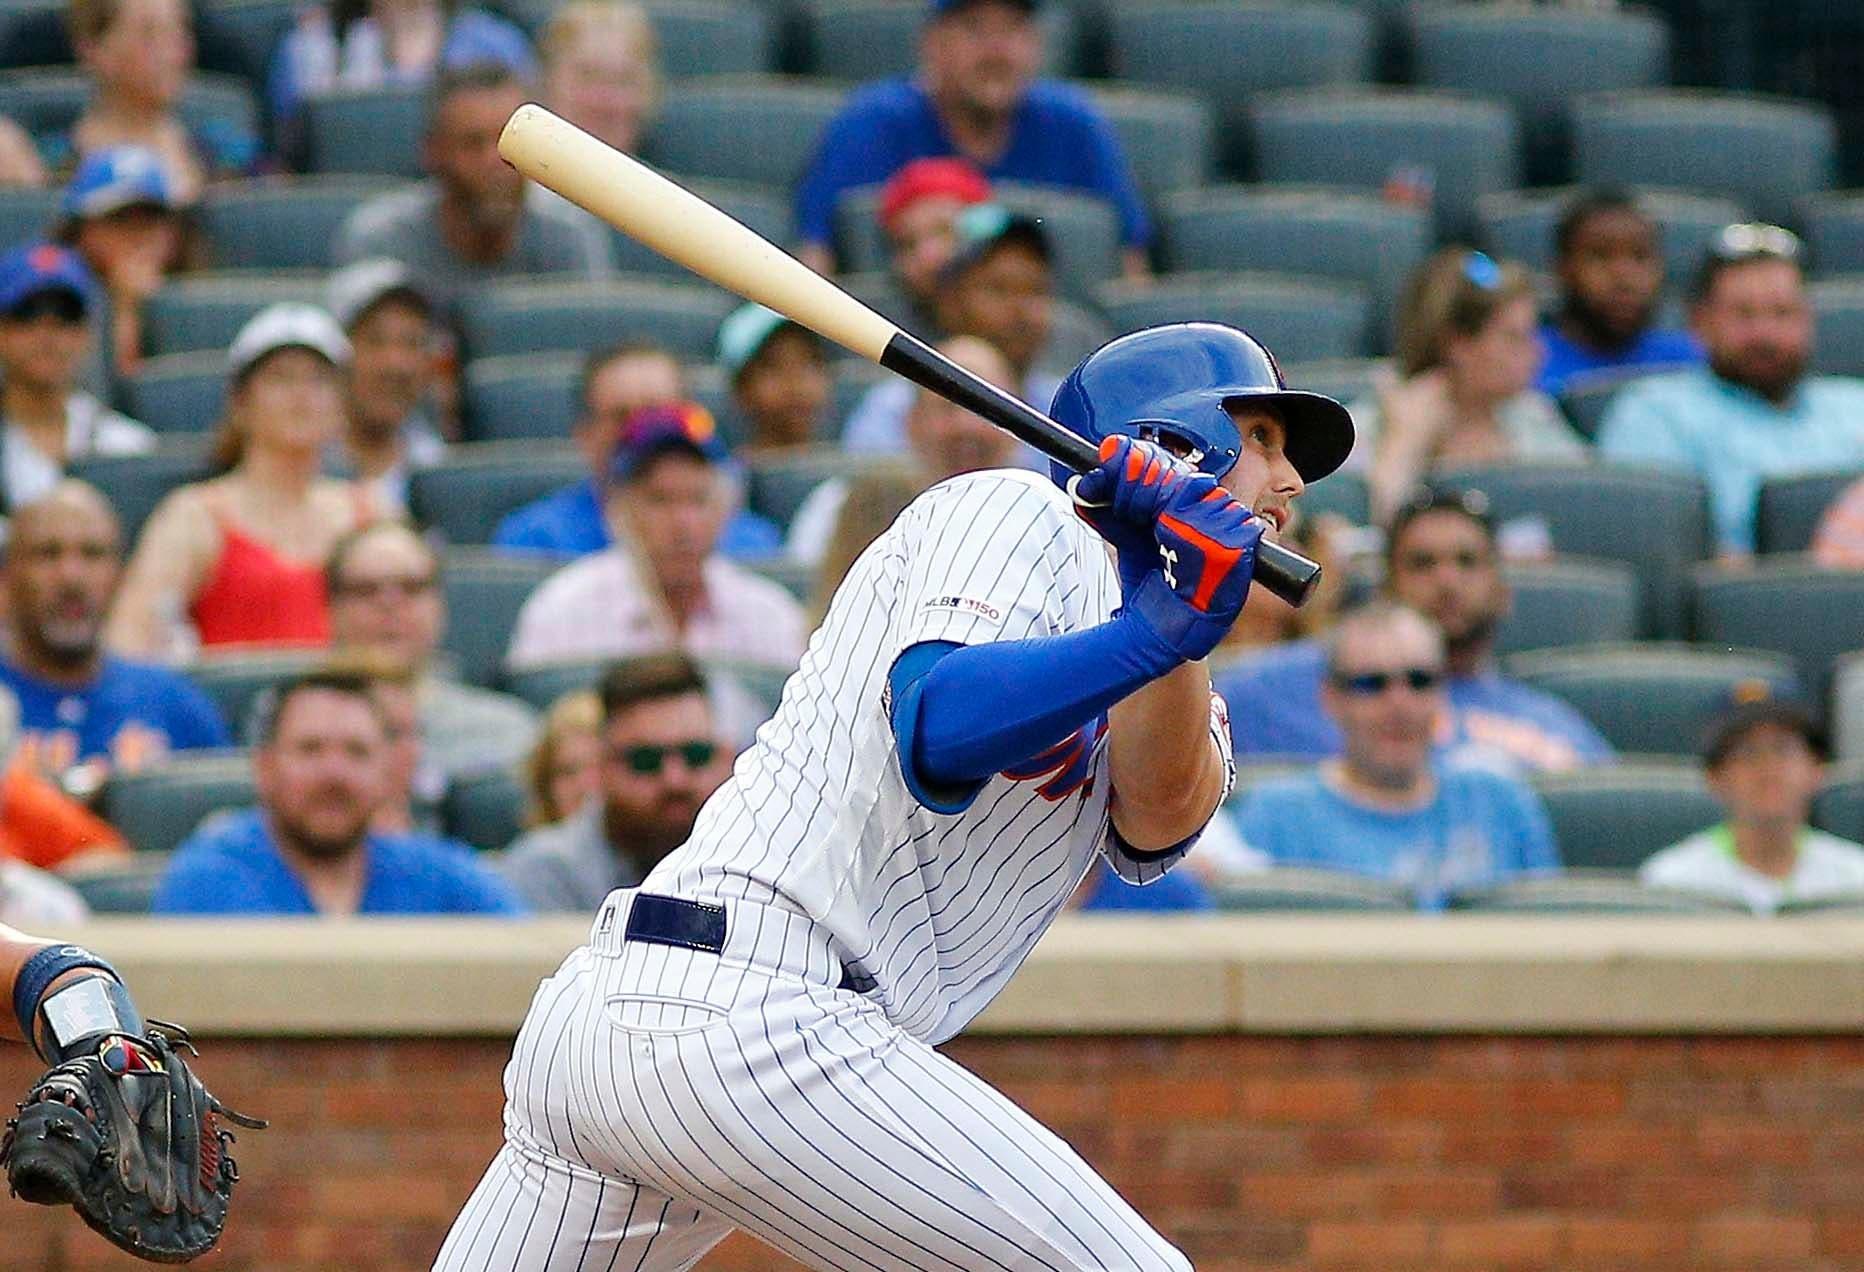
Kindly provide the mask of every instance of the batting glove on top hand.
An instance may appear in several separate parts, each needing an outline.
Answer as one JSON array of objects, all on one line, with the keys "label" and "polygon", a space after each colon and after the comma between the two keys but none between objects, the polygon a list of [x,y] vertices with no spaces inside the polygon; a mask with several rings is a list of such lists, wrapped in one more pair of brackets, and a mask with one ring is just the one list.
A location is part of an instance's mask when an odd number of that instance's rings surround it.
[{"label": "batting glove on top hand", "polygon": [[1155,528],[1156,565],[1125,598],[1127,612],[1145,623],[1186,662],[1205,658],[1224,638],[1242,609],[1253,574],[1263,523],[1206,475],[1198,473],[1185,480],[1160,507]]},{"label": "batting glove on top hand", "polygon": [[1123,596],[1130,597],[1159,562],[1155,525],[1161,509],[1198,473],[1156,443],[1128,436],[1104,437],[1099,448],[1100,465],[1076,478],[1069,487],[1078,512],[1116,551]]}]

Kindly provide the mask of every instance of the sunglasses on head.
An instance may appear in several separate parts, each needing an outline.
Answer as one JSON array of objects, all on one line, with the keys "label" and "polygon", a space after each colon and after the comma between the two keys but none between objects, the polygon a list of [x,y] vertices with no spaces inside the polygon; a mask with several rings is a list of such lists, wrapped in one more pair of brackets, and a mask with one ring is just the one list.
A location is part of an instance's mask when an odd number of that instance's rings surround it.
[{"label": "sunglasses on head", "polygon": [[1357,696],[1374,696],[1383,693],[1394,684],[1401,682],[1414,692],[1426,692],[1438,686],[1442,679],[1442,673],[1435,668],[1414,667],[1401,670],[1354,673],[1332,673],[1332,681],[1341,691]]},{"label": "sunglasses on head", "polygon": [[1472,250],[1466,253],[1462,269],[1463,276],[1471,284],[1484,291],[1494,291],[1500,288],[1502,281],[1501,269],[1495,260],[1484,252]]},{"label": "sunglasses on head", "polygon": [[694,739],[680,743],[661,746],[646,744],[626,748],[619,751],[616,756],[630,772],[642,776],[652,776],[661,773],[670,755],[678,755],[685,767],[696,770],[711,764],[716,756],[718,748],[714,741],[702,739]]},{"label": "sunglasses on head", "polygon": [[1714,259],[1723,262],[1734,262],[1760,258],[1776,258],[1789,261],[1797,261],[1801,250],[1801,241],[1797,235],[1781,227],[1763,223],[1737,223],[1726,226],[1718,232],[1710,243],[1709,252]]}]

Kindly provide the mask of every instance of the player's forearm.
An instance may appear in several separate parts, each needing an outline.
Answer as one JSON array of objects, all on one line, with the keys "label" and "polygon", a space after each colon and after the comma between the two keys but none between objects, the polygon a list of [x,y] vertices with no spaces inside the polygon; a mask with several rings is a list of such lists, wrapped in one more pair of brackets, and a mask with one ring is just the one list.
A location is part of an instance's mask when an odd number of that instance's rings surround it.
[{"label": "player's forearm", "polygon": [[12,987],[16,984],[19,971],[32,956],[50,942],[29,936],[4,924],[0,924],[0,973],[8,990],[5,1009],[0,1011],[0,1037],[13,1041],[27,1041],[22,1036],[12,1008]]},{"label": "player's forearm", "polygon": [[1139,690],[1109,710],[1108,762],[1114,793],[1112,817],[1123,840],[1140,851],[1158,851],[1182,842],[1205,826],[1221,801],[1225,785],[1224,761],[1210,738],[1211,686],[1205,663],[1185,663]]}]

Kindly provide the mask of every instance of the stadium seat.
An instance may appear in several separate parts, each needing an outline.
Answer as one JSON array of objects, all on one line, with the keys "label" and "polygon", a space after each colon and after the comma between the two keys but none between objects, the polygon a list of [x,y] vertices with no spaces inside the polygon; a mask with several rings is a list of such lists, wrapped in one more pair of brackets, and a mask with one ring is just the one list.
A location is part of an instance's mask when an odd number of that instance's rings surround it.
[{"label": "stadium seat", "polygon": [[505,652],[522,605],[531,592],[564,563],[554,558],[502,554],[480,549],[450,548],[443,557],[441,575],[449,619],[440,647],[452,658],[462,681],[487,687],[497,686]]},{"label": "stadium seat", "polygon": [[506,514],[543,496],[587,478],[589,470],[580,456],[566,446],[546,447],[535,441],[469,443],[454,447],[441,464],[409,474],[409,510],[418,523],[438,532],[453,545],[485,545]]},{"label": "stadium seat", "polygon": [[1557,398],[1563,412],[1576,430],[1589,441],[1595,440],[1613,401],[1620,390],[1629,383],[1663,371],[1663,367],[1636,366],[1623,368],[1611,368],[1577,374],[1570,378]]},{"label": "stadium seat", "polygon": [[[0,79],[0,112],[36,136],[66,132],[82,114],[94,91],[89,78],[73,70],[61,67],[8,70]],[[191,76],[175,111],[190,129],[225,124],[252,136],[260,135],[257,102],[247,83],[233,76],[200,71]]]},{"label": "stadium seat", "polygon": [[68,476],[93,484],[108,497],[120,520],[126,545],[133,544],[145,522],[163,498],[182,485],[203,480],[213,474],[206,455],[205,438],[182,436],[163,440],[154,453],[122,456],[94,456],[74,461],[68,468]]},{"label": "stadium seat", "polygon": [[363,173],[415,178],[424,175],[419,148],[425,128],[427,105],[426,89],[418,85],[399,85],[362,89],[334,89],[310,95],[305,103],[307,168],[312,173]]},{"label": "stadium seat", "polygon": [[1864,917],[1864,892],[1849,892],[1816,898],[1784,901],[1775,913],[1783,917]]},{"label": "stadium seat", "polygon": [[[703,659],[702,669],[706,676],[714,680],[728,679],[761,704],[766,714],[774,713],[781,699],[782,692],[791,675],[791,670],[768,664],[721,658]],[[767,577],[772,577],[769,573],[759,570]]]},{"label": "stadium seat", "polygon": [[1245,875],[1231,876],[1211,889],[1217,909],[1225,911],[1329,911],[1392,912],[1412,910],[1415,903],[1410,891],[1380,879],[1334,871],[1291,867],[1279,867]]},{"label": "stadium seat", "polygon": [[1648,760],[1536,775],[1531,783],[1548,811],[1564,865],[1569,869],[1634,870],[1652,854],[1722,820],[1723,812],[1695,764]]},{"label": "stadium seat", "polygon": [[462,391],[464,435],[469,442],[490,442],[534,438],[566,440],[581,410],[577,399],[584,358],[578,354],[526,354],[474,359],[465,366]]},{"label": "stadium seat", "polygon": [[1518,914],[1575,914],[1680,915],[1747,914],[1747,908],[1738,902],[1712,894],[1643,885],[1626,873],[1580,870],[1554,876],[1522,878],[1454,893],[1449,900],[1450,909],[1461,911]]},{"label": "stadium seat", "polygon": [[1816,701],[1823,701],[1830,686],[1835,658],[1862,645],[1860,616],[1864,614],[1864,572],[1823,570],[1801,558],[1758,558],[1752,563],[1729,566],[1710,564],[1698,566],[1694,576],[1694,619],[1696,640],[1781,651],[1795,658],[1800,681]]},{"label": "stadium seat", "polygon": [[1815,371],[1833,375],[1857,376],[1864,373],[1864,276],[1828,278],[1811,283],[1808,292],[1816,323],[1812,363]]},{"label": "stadium seat", "polygon": [[1769,221],[1791,221],[1799,198],[1831,187],[1835,171],[1835,129],[1829,111],[1802,100],[1675,89],[1586,95],[1572,105],[1575,179],[1585,184],[1644,185],[1702,191],[1731,197]]},{"label": "stadium seat", "polygon": [[[1554,268],[1556,226],[1565,209],[1584,187],[1567,186],[1553,189],[1499,191],[1480,198],[1477,205],[1482,242],[1497,256],[1512,259],[1543,273]],[[1643,189],[1636,193],[1640,206],[1658,225],[1668,287],[1675,292],[1687,287],[1711,238],[1726,225],[1747,219],[1748,214],[1739,203],[1724,197],[1675,191]]]},{"label": "stadium seat", "polygon": [[1360,473],[1337,471],[1309,487],[1298,501],[1300,523],[1305,524],[1323,516],[1336,516],[1355,526],[1365,526],[1371,523],[1369,487]]},{"label": "stadium seat", "polygon": [[400,185],[395,179],[340,175],[316,177],[277,177],[208,187],[196,211],[197,221],[212,246],[215,267],[241,269],[329,269],[333,264],[331,250],[335,234],[349,214],[364,201]]},{"label": "stadium seat", "polygon": [[1307,361],[1284,361],[1280,363],[1286,383],[1292,388],[1321,393],[1349,405],[1373,392],[1381,374],[1392,370],[1392,364],[1385,359],[1369,358],[1345,358]]},{"label": "stadium seat", "polygon": [[1200,100],[1189,95],[1083,80],[1079,86],[1087,89],[1118,135],[1143,195],[1154,202],[1169,191],[1200,186],[1208,181],[1212,165],[1214,126],[1211,110]]},{"label": "stadium seat", "polygon": [[472,358],[547,352],[589,352],[628,340],[652,340],[685,359],[710,361],[719,325],[739,302],[719,288],[633,279],[596,281],[568,278],[495,284],[466,296],[460,310],[465,347]]},{"label": "stadium seat", "polygon": [[238,750],[212,752],[180,752],[149,768],[132,773],[114,773],[106,780],[101,793],[101,812],[111,824],[121,829],[138,852],[170,852],[180,845],[210,813],[250,806],[257,799],[249,754]]},{"label": "stadium seat", "polygon": [[1849,189],[1812,194],[1802,201],[1800,223],[1804,229],[1809,253],[1809,265],[1814,277],[1864,273],[1864,190]]},{"label": "stadium seat", "polygon": [[93,858],[61,871],[61,877],[77,891],[94,915],[144,915],[149,913],[154,895],[173,855],[165,851],[136,852],[127,858],[113,857]]},{"label": "stadium seat", "polygon": [[645,144],[648,159],[660,168],[689,175],[754,182],[781,191],[791,191],[804,173],[822,130],[839,108],[844,90],[815,82],[772,76],[720,76],[691,80],[667,98]]},{"label": "stadium seat", "polygon": [[801,450],[752,458],[747,465],[748,486],[746,502],[750,509],[786,527],[804,500],[821,482],[836,477],[855,477],[886,463],[888,457],[842,450],[835,446],[822,445]]},{"label": "stadium seat", "polygon": [[1109,283],[1099,290],[1100,306],[1117,335],[1159,324],[1192,320],[1225,322],[1246,329],[1282,358],[1291,360],[1348,358],[1366,353],[1371,322],[1371,300],[1365,287],[1329,279],[1287,275],[1239,273],[1170,274],[1151,281]]},{"label": "stadium seat", "polygon": [[227,359],[221,351],[202,351],[146,358],[139,369],[120,380],[126,413],[161,434],[207,434],[216,428],[224,409]]},{"label": "stadium seat", "polygon": [[501,688],[528,703],[541,713],[547,711],[555,702],[566,694],[595,688],[612,659],[586,659],[551,663],[522,669],[507,668],[501,675]]},{"label": "stadium seat", "polygon": [[1389,348],[1393,308],[1406,281],[1431,250],[1431,220],[1418,209],[1394,205],[1372,195],[1320,189],[1222,186],[1170,194],[1164,201],[1159,217],[1164,264],[1171,271],[1255,270],[1329,277],[1363,285],[1369,292],[1374,309],[1371,334],[1378,349]]},{"label": "stadium seat", "polygon": [[74,60],[65,16],[66,6],[55,0],[5,0],[0,6],[0,69],[67,65]]},{"label": "stadium seat", "polygon": [[1810,824],[1827,832],[1855,842],[1864,843],[1864,763],[1854,762],[1834,770],[1828,777],[1814,800]]},{"label": "stadium seat", "polygon": [[1864,649],[1840,657],[1833,672],[1830,721],[1834,754],[1842,760],[1864,762]]},{"label": "stadium seat", "polygon": [[[785,246],[793,240],[792,218],[788,196],[751,183],[668,174],[672,179],[774,243]],[[611,228],[612,259],[616,270],[625,274],[666,277],[689,284],[696,280],[691,271],[671,261],[620,230]]]},{"label": "stadium seat", "polygon": [[1638,588],[1634,571],[1621,562],[1567,558],[1541,562],[1521,562],[1504,566],[1504,575],[1512,591],[1512,608],[1497,632],[1496,647],[1503,654],[1562,646],[1632,640],[1637,634]]},{"label": "stadium seat", "polygon": [[1510,676],[1563,699],[1591,721],[1619,752],[1696,756],[1705,724],[1725,706],[1736,686],[1757,681],[1769,684],[1777,696],[1790,696],[1797,691],[1793,661],[1784,654],[1672,643],[1648,643],[1548,649],[1515,655],[1507,661]]},{"label": "stadium seat", "polygon": [[[993,197],[1005,206],[1040,218],[1047,230],[1058,290],[1077,299],[1091,302],[1095,286],[1118,276],[1120,269],[1120,232],[1117,216],[1111,204],[1102,199],[1054,187],[1006,182],[993,184]],[[837,204],[836,231],[839,259],[849,271],[882,271],[888,268],[891,254],[877,215],[879,188],[867,187],[847,192]]]},{"label": "stadium seat", "polygon": [[1668,31],[1662,20],[1648,13],[1474,5],[1420,9],[1411,19],[1413,75],[1418,85],[1508,101],[1521,121],[1528,180],[1537,184],[1561,180],[1567,167],[1566,107],[1575,94],[1663,86],[1668,74]]},{"label": "stadium seat", "polygon": [[1707,495],[1700,482],[1690,476],[1662,470],[1602,465],[1530,465],[1500,464],[1441,472],[1430,479],[1438,488],[1483,490],[1498,523],[1534,518],[1546,523],[1555,552],[1624,561],[1636,570],[1642,596],[1637,635],[1678,638],[1686,633],[1688,569],[1709,553]]},{"label": "stadium seat", "polygon": [[272,57],[281,39],[290,28],[300,7],[295,0],[205,0],[197,9],[197,29],[203,41],[216,40],[224,46],[231,63],[227,68],[261,90],[266,85],[272,66]]},{"label": "stadium seat", "polygon": [[452,780],[443,795],[440,810],[442,829],[446,835],[482,851],[503,852],[525,829],[528,799],[523,786],[515,774],[505,769],[491,769]]},{"label": "stadium seat", "polygon": [[47,237],[58,214],[60,191],[56,189],[0,188],[0,243],[9,247]]},{"label": "stadium seat", "polygon": [[309,272],[235,271],[224,273],[199,273],[170,279],[149,300],[144,310],[145,352],[154,355],[201,351],[223,351],[248,319],[270,304],[288,301],[322,304],[324,292],[323,275]]},{"label": "stadium seat", "polygon": [[282,683],[317,668],[325,659],[322,650],[266,650],[249,652],[208,654],[186,669],[187,675],[216,705],[235,739],[246,744],[253,743],[252,727],[260,698]]},{"label": "stadium seat", "polygon": [[1476,201],[1486,193],[1520,185],[1519,133],[1517,123],[1505,105],[1419,90],[1383,89],[1280,93],[1259,98],[1251,108],[1257,177],[1262,180],[1380,190],[1411,175],[1432,187],[1431,201],[1439,237],[1468,237],[1476,231]]},{"label": "stadium seat", "polygon": [[[809,73],[831,79],[857,82],[912,74],[917,70],[919,37],[926,18],[926,5],[918,0],[804,0],[796,6],[806,29]],[[1044,74],[1064,77],[1077,69],[1077,12],[1068,4],[1047,4],[1037,9],[1044,36]]]},{"label": "stadium seat", "polygon": [[[1758,551],[1762,553],[1801,552],[1809,548],[1822,516],[1839,495],[1854,483],[1864,479],[1864,467],[1848,470],[1811,473],[1770,479],[1762,483],[1758,496],[1756,514],[1756,538]],[[1864,628],[1860,629],[1860,644],[1864,646]]]},{"label": "stadium seat", "polygon": [[1201,96],[1215,113],[1225,170],[1239,177],[1249,172],[1246,109],[1252,96],[1266,91],[1328,87],[1369,82],[1374,69],[1375,27],[1369,14],[1337,5],[1291,5],[1254,2],[1215,4],[1194,0],[1129,0],[1107,6],[1112,73],[1121,79]]},{"label": "stadium seat", "polygon": [[800,603],[807,604],[811,597],[817,575],[817,568],[813,565],[797,561],[787,556],[780,555],[738,562],[745,568],[765,579],[785,588]]}]

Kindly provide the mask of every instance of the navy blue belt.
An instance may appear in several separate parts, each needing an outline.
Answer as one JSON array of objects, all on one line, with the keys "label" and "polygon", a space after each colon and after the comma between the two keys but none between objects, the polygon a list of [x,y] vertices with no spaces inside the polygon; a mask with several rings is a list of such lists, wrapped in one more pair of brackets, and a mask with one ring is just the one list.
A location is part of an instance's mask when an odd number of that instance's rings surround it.
[{"label": "navy blue belt", "polygon": [[[724,950],[727,927],[726,908],[721,904],[638,892],[633,900],[624,931],[624,939],[720,954]],[[872,978],[859,975],[844,963],[838,988],[863,994],[875,986]]]}]

